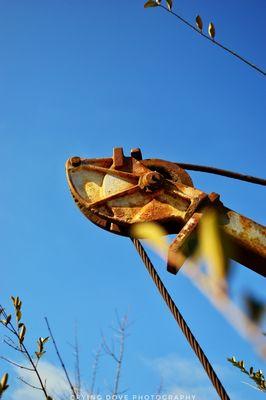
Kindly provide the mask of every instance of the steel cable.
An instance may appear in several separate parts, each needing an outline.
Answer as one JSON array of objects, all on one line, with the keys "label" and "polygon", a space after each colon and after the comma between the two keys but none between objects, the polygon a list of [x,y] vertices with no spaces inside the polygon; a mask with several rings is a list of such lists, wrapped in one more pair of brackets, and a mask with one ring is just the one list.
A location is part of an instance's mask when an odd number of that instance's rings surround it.
[{"label": "steel cable", "polygon": [[266,179],[238,173],[232,171],[221,169],[214,167],[200,165],[184,163],[174,163],[177,165],[182,168],[187,170],[198,171],[206,173],[214,174],[227,177],[230,178],[261,185],[266,186]]},{"label": "steel cable", "polygon": [[192,333],[186,322],[183,317],[163,283],[156,270],[139,240],[134,238],[130,238],[132,241],[142,260],[155,284],[161,295],[166,303],[172,314],[182,331],[190,345],[194,351],[205,370],[219,396],[223,400],[230,400],[230,399],[223,386],[221,382],[217,376],[213,368],[205,354],[200,345]]}]

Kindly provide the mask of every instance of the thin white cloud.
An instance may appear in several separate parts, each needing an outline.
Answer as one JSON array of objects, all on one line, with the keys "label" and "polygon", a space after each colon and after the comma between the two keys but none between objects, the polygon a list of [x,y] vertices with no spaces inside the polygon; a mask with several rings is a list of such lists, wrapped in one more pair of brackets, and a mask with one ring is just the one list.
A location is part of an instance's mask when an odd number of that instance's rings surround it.
[{"label": "thin white cloud", "polygon": [[159,376],[163,383],[163,393],[177,397],[181,395],[188,399],[203,400],[217,400],[217,395],[208,378],[205,372],[197,361],[183,358],[175,354],[171,354],[165,357],[162,357],[151,360],[144,360]]},{"label": "thin white cloud", "polygon": [[157,358],[152,361],[153,368],[161,375],[163,379],[169,383],[172,382],[177,382],[181,377],[184,384],[191,382],[191,376],[193,376],[193,379],[203,381],[201,380],[206,380],[204,372],[201,367],[194,361],[182,358],[175,354],[170,354],[169,356]]},{"label": "thin white cloud", "polygon": [[[61,368],[57,367],[50,363],[42,360],[39,364],[38,369],[43,381],[47,380],[46,381],[48,395],[55,396],[66,394],[70,400],[71,398],[70,392],[69,390],[69,386],[65,378],[65,376]],[[43,400],[43,394],[40,390],[34,389],[25,384],[26,383],[21,382],[18,388],[14,390],[11,396],[10,400]],[[35,373],[23,369],[15,368],[17,375],[30,384],[35,386],[39,386],[37,377]]]}]

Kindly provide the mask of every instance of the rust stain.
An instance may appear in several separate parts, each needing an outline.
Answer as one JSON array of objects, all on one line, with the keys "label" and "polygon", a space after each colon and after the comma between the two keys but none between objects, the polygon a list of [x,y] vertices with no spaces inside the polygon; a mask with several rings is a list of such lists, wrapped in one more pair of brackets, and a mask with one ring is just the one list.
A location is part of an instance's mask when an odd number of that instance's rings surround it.
[{"label": "rust stain", "polygon": [[99,227],[124,236],[130,236],[132,224],[146,222],[155,222],[161,224],[168,233],[176,233],[177,237],[172,246],[175,252],[197,228],[200,218],[209,207],[214,207],[221,215],[221,224],[226,234],[232,241],[237,249],[235,259],[265,276],[266,254],[266,228],[243,216],[231,210],[225,208],[219,200],[219,195],[215,193],[207,194],[195,188],[188,173],[177,165],[167,161],[154,159],[142,160],[141,149],[132,149],[130,158],[125,156],[122,148],[115,148],[111,158],[88,159],[77,157],[70,158],[66,164],[66,174],[71,193],[76,203],[84,215]]},{"label": "rust stain", "polygon": [[163,160],[142,160],[140,149],[133,149],[131,157],[125,157],[121,148],[116,148],[113,152],[112,163],[107,159],[82,159],[78,157],[72,157],[66,165],[69,186],[73,196],[78,200],[78,204],[82,212],[90,219],[92,214],[118,225],[129,226],[137,222],[154,221],[163,224],[172,231],[176,220],[180,227],[180,222],[184,225],[200,204],[203,192],[195,189],[188,174],[178,166]]}]

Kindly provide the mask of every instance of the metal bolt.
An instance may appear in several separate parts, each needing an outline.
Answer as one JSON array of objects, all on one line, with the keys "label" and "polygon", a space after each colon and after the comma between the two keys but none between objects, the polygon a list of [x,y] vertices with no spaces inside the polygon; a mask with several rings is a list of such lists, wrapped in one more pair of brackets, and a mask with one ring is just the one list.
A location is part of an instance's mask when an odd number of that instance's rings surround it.
[{"label": "metal bolt", "polygon": [[131,157],[139,161],[142,160],[142,154],[140,148],[133,148],[135,149],[131,149]]},{"label": "metal bolt", "polygon": [[145,189],[149,191],[156,190],[160,187],[163,181],[163,176],[159,173],[156,171],[152,171],[150,172],[149,172],[140,177],[139,186],[143,189]]},{"label": "metal bolt", "polygon": [[70,164],[74,167],[78,167],[81,163],[81,158],[76,156],[74,158],[73,156],[70,160]]}]

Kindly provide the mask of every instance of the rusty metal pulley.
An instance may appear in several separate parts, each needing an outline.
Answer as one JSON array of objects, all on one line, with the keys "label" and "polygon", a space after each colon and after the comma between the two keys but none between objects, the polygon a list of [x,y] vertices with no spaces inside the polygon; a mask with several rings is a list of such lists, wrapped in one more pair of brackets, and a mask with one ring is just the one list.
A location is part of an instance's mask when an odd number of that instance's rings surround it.
[{"label": "rusty metal pulley", "polygon": [[[134,224],[146,222],[154,222],[159,224],[169,233],[178,234],[170,247],[171,252],[182,252],[186,244],[197,231],[199,221],[209,207],[216,208],[220,216],[221,225],[231,245],[230,256],[235,260],[266,277],[266,228],[243,216],[223,206],[217,193],[207,194],[195,188],[188,173],[176,164],[164,160],[152,159],[142,160],[141,149],[132,149],[130,158],[125,156],[122,148],[114,148],[112,157],[106,158],[87,159],[78,157],[71,157],[66,164],[66,171],[69,187],[75,201],[82,212],[88,218],[96,225],[113,233],[125,236],[130,236],[131,229]],[[170,272],[176,273],[181,265],[172,265],[170,260],[167,267]],[[186,257],[184,253],[183,262]]]}]

